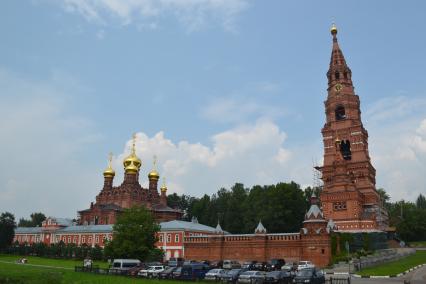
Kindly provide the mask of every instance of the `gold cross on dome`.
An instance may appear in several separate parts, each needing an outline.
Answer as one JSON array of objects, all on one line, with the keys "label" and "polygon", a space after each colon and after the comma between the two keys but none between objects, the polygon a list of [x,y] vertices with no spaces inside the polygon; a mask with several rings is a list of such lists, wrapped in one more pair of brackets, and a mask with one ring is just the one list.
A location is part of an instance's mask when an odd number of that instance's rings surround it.
[{"label": "gold cross on dome", "polygon": [[112,165],[113,154],[111,151],[109,154],[108,163],[108,165],[111,169]]},{"label": "gold cross on dome", "polygon": [[136,150],[135,151],[136,137],[136,133],[134,133],[132,137],[132,141],[133,139],[132,144],[132,153],[135,154]]}]

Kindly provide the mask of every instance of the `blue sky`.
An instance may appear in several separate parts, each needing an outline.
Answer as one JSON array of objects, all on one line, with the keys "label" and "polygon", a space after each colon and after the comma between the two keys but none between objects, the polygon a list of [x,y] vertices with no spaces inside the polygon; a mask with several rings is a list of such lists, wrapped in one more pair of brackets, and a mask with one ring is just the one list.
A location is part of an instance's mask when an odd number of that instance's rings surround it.
[{"label": "blue sky", "polygon": [[74,217],[77,210],[86,208],[101,188],[103,171],[109,151],[115,153],[116,185],[121,182],[122,171],[121,162],[128,149],[132,133],[138,133],[138,153],[144,162],[141,183],[146,184],[145,174],[150,170],[153,154],[158,156],[160,173],[167,177],[170,191],[200,196],[241,181],[248,186],[293,180],[305,186],[312,183],[312,163],[322,163],[321,128],[325,120],[323,102],[326,96],[326,74],[331,51],[330,24],[335,21],[339,29],[338,39],[347,61],[353,72],[353,80],[360,99],[364,123],[370,135],[370,154],[377,171],[377,186],[386,188],[394,200],[414,200],[419,193],[426,193],[424,172],[426,159],[426,84],[424,72],[426,43],[424,37],[426,4],[421,1],[309,1],[199,0],[98,0],[28,1],[8,1],[0,4],[0,102],[2,138],[0,142],[0,207],[22,216],[38,210],[59,217]]}]

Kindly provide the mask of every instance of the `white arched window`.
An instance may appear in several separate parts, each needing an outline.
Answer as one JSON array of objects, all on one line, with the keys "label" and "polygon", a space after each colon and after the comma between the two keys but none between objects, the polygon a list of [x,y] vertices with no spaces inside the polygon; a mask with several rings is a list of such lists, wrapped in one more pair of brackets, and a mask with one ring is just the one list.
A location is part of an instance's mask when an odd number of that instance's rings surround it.
[{"label": "white arched window", "polygon": [[175,242],[178,243],[179,241],[179,234],[175,234]]}]

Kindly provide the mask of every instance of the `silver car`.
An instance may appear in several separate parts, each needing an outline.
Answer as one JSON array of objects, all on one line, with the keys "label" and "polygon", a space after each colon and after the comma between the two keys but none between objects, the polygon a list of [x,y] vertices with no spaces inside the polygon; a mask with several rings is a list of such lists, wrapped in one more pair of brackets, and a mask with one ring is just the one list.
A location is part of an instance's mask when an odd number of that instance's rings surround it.
[{"label": "silver car", "polygon": [[225,276],[226,272],[224,269],[213,269],[209,271],[205,274],[204,280],[211,281],[217,281],[221,280],[222,277]]},{"label": "silver car", "polygon": [[264,274],[262,272],[258,271],[246,271],[239,275],[238,282],[239,283],[247,284],[248,283],[253,284],[258,283],[262,283],[264,278]]}]

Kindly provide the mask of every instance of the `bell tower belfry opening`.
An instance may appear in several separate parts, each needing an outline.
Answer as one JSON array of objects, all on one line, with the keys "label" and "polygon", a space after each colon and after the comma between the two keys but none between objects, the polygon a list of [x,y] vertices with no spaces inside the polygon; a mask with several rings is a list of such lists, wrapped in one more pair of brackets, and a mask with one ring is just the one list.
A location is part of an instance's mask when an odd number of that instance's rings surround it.
[{"label": "bell tower belfry opening", "polygon": [[327,73],[328,85],[327,91],[328,95],[325,103],[326,121],[322,131],[324,150],[323,167],[315,167],[322,173],[323,187],[320,197],[325,218],[333,220],[340,231],[354,231],[385,230],[388,225],[387,211],[382,208],[380,198],[375,186],[375,179],[376,171],[371,162],[368,149],[368,133],[362,123],[359,96],[355,94],[352,78],[352,73],[338,44],[336,27],[333,23],[331,30],[333,44],[329,69]]}]

